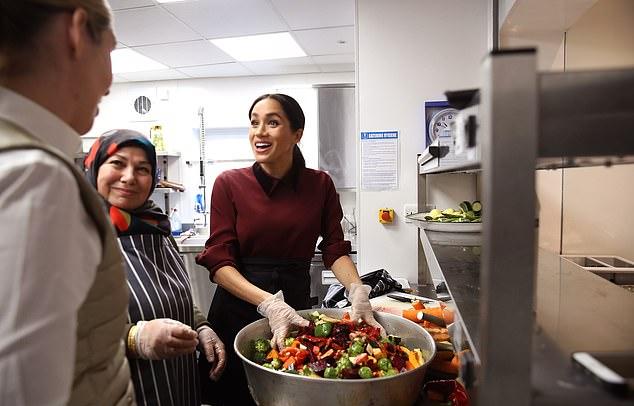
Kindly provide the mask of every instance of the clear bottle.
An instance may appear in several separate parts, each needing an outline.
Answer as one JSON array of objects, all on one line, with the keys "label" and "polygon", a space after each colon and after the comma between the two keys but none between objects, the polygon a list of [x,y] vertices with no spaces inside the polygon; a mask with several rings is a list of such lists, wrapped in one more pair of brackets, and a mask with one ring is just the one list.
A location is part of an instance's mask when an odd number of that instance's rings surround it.
[{"label": "clear bottle", "polygon": [[176,208],[173,208],[171,212],[170,219],[170,226],[171,232],[173,236],[179,236],[182,232],[182,223],[179,215]]}]

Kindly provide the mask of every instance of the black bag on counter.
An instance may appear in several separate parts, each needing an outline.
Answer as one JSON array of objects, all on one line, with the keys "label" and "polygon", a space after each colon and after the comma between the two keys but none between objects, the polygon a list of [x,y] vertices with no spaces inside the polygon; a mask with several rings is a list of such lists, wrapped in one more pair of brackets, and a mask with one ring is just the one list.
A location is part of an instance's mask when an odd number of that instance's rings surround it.
[{"label": "black bag on counter", "polygon": [[[368,298],[373,298],[394,291],[403,292],[402,285],[391,277],[391,275],[384,269],[380,269],[364,275],[360,278],[363,283],[372,287]],[[331,284],[322,303],[322,308],[343,308],[351,305],[347,298],[347,293],[344,287],[341,283]]]}]

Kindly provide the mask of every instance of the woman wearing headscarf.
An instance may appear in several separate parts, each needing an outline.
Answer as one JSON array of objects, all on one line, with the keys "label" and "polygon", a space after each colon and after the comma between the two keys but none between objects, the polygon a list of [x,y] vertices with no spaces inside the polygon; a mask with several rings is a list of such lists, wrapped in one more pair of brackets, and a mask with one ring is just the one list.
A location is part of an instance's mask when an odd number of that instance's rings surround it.
[{"label": "woman wearing headscarf", "polygon": [[156,184],[156,149],[145,136],[133,130],[114,130],[104,134],[95,142],[85,160],[86,176],[104,199],[110,220],[118,236],[119,245],[124,257],[130,296],[128,313],[127,352],[138,404],[200,406],[200,388],[196,365],[195,353],[196,347],[213,366],[208,376],[215,381],[224,369],[225,346],[210,327],[206,319],[193,304],[189,278],[170,232],[169,217],[149,198]]}]

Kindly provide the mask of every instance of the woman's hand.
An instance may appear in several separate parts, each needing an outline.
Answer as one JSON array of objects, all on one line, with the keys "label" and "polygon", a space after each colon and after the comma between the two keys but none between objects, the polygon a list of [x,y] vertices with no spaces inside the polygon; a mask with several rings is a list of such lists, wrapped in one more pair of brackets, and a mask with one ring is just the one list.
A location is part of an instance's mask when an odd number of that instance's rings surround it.
[{"label": "woman's hand", "polygon": [[271,342],[272,347],[280,349],[284,348],[284,340],[288,333],[291,325],[296,325],[304,327],[309,325],[309,321],[298,315],[294,309],[284,302],[283,291],[278,291],[275,295],[271,296],[258,305],[257,310],[260,314],[267,318],[273,335]]},{"label": "woman's hand", "polygon": [[141,321],[137,323],[138,329],[136,333],[136,350],[140,358],[153,360],[157,360],[171,358],[193,353],[198,345],[198,334],[188,326],[178,321],[170,319],[165,318],[148,321]]},{"label": "woman's hand", "polygon": [[224,370],[226,361],[226,356],[225,347],[223,343],[213,330],[207,325],[198,328],[199,350],[204,353],[207,360],[211,365],[211,368],[209,374],[210,379],[217,381]]},{"label": "woman's hand", "polygon": [[364,285],[360,283],[351,283],[347,298],[351,301],[351,312],[350,316],[352,320],[357,320],[362,319],[369,325],[380,328],[382,337],[386,335],[384,328],[376,321],[373,315],[372,307],[369,301],[369,294],[372,288],[368,285]]}]

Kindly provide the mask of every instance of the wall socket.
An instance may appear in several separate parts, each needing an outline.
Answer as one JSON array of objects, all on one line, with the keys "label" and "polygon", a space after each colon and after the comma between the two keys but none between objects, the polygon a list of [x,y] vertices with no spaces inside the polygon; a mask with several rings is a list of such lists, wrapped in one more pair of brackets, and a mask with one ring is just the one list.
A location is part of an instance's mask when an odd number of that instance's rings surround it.
[{"label": "wall socket", "polygon": [[406,216],[417,213],[418,211],[418,205],[416,204],[405,204],[403,208],[403,218],[406,223],[411,223],[411,219],[410,221]]}]

